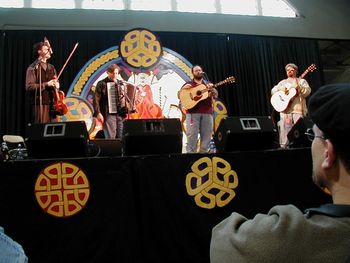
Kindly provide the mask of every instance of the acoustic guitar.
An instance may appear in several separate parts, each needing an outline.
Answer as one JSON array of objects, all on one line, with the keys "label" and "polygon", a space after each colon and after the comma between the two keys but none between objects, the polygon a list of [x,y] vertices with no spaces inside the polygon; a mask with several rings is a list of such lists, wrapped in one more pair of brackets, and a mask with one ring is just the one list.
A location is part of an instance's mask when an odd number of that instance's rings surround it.
[{"label": "acoustic guitar", "polygon": [[[196,106],[199,102],[208,98],[209,96],[209,90],[208,88],[205,84],[201,84],[197,86],[192,88],[184,88],[179,91],[178,96],[180,100],[181,104],[184,109],[190,109]],[[214,88],[215,88],[227,83],[233,83],[236,81],[235,77],[231,76],[224,80],[214,84]]]},{"label": "acoustic guitar", "polygon": [[[297,94],[297,89],[295,88],[291,88],[289,89],[285,88],[285,90],[281,90],[274,93],[271,98],[270,101],[274,109],[278,112],[282,112],[286,110],[290,105],[293,100]],[[299,78],[302,79],[310,72],[312,72],[316,69],[316,65],[315,64],[311,64],[301,75]]]}]

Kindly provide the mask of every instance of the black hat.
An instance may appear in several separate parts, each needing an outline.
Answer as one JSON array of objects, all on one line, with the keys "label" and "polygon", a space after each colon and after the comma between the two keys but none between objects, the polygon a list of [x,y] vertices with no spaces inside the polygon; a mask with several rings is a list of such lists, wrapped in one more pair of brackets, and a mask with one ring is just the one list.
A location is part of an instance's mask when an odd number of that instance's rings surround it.
[{"label": "black hat", "polygon": [[350,141],[350,83],[345,83],[341,84],[332,84],[320,87],[310,98],[308,108],[310,117],[314,123],[318,126],[329,139],[335,142],[337,141],[343,143]]}]

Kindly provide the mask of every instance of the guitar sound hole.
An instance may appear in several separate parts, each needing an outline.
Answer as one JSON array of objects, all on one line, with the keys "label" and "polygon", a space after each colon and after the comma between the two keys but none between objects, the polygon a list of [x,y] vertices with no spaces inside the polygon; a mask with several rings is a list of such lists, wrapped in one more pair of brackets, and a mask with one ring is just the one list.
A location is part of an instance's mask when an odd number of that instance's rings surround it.
[{"label": "guitar sound hole", "polygon": [[200,96],[202,94],[201,91],[197,91],[196,94],[198,96]]}]

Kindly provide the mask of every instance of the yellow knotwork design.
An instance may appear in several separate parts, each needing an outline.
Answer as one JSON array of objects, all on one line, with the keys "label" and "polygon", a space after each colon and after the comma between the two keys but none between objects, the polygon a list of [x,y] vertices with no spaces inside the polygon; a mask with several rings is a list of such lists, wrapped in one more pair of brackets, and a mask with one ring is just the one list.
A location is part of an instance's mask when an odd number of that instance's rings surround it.
[{"label": "yellow knotwork design", "polygon": [[193,196],[196,203],[199,207],[211,209],[217,206],[222,207],[226,205],[234,198],[236,194],[234,190],[238,185],[238,177],[236,172],[231,169],[231,165],[225,160],[218,157],[214,157],[211,159],[208,157],[203,157],[196,161],[191,167],[191,172],[188,173],[186,177],[186,188],[189,195]]},{"label": "yellow knotwork design", "polygon": [[120,48],[120,54],[128,64],[136,68],[141,67],[149,67],[155,64],[159,59],[162,54],[162,49],[160,43],[157,39],[155,35],[151,32],[147,30],[134,30],[129,32],[125,35],[124,39],[121,43]]},{"label": "yellow knotwork design", "polygon": [[226,107],[222,101],[221,103],[221,101],[217,99],[213,101],[214,115],[214,132],[216,131],[220,124],[221,120],[227,117],[227,111]]},{"label": "yellow knotwork design", "polygon": [[79,96],[80,96],[82,90],[85,84],[89,79],[92,74],[102,65],[106,64],[108,62],[117,58],[118,58],[119,54],[117,49],[112,51],[111,51],[99,57],[92,62],[84,71],[74,86],[72,94]]},{"label": "yellow knotwork design", "polygon": [[163,58],[171,62],[181,69],[182,71],[186,73],[186,75],[192,79],[193,77],[191,70],[191,68],[183,61],[177,57],[165,51],[163,51]]}]

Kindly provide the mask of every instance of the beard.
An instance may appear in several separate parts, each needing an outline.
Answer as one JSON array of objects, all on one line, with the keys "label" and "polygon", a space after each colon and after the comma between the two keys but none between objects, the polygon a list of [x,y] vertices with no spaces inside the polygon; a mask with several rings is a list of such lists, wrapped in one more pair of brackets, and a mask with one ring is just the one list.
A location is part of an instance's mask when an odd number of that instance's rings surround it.
[{"label": "beard", "polygon": [[201,74],[199,75],[194,76],[194,79],[198,81],[201,81],[203,78]]},{"label": "beard", "polygon": [[314,168],[313,167],[312,178],[312,179],[315,185],[317,185],[319,188],[324,189],[326,187],[322,178],[322,175]]}]

